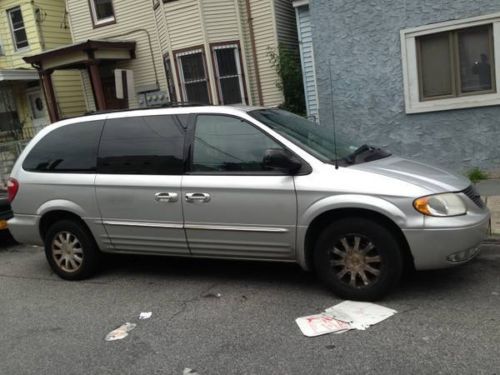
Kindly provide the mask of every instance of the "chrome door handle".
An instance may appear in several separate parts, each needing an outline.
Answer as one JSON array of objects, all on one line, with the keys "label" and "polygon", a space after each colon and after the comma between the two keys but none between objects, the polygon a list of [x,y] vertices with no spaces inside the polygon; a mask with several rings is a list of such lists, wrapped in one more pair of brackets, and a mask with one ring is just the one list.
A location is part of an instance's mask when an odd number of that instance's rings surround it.
[{"label": "chrome door handle", "polygon": [[210,195],[206,193],[186,193],[185,196],[186,201],[189,202],[209,202],[210,200]]},{"label": "chrome door handle", "polygon": [[155,201],[160,202],[176,202],[178,199],[178,194],[173,192],[159,192],[155,194]]}]

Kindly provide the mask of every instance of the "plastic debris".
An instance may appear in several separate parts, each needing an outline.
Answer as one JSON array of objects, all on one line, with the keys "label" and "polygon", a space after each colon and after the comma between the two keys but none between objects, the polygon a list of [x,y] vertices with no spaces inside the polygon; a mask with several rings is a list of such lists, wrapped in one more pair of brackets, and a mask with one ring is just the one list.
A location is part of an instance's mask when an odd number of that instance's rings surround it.
[{"label": "plastic debris", "polygon": [[145,320],[151,318],[152,314],[152,312],[141,312],[139,316],[139,320]]},{"label": "plastic debris", "polygon": [[378,323],[397,313],[397,311],[376,304],[361,302],[346,301],[326,309],[324,313],[297,318],[296,322],[304,335],[308,337],[313,337],[330,333],[342,333],[352,329],[365,330],[370,326]]},{"label": "plastic debris", "polygon": [[136,327],[136,324],[127,322],[126,323],[122,325],[114,330],[108,333],[105,338],[106,341],[111,341],[120,340],[128,336],[128,333]]},{"label": "plastic debris", "polygon": [[220,293],[208,293],[202,296],[205,298],[221,298],[222,294]]},{"label": "plastic debris", "polygon": [[183,371],[183,375],[199,375],[197,371],[189,368],[185,368]]}]

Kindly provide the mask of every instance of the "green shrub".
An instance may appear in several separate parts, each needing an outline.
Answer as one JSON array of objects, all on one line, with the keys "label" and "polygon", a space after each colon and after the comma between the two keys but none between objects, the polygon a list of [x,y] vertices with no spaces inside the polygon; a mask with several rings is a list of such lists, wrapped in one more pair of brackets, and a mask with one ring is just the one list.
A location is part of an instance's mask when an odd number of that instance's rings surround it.
[{"label": "green shrub", "polygon": [[482,180],[488,179],[489,178],[488,174],[484,171],[477,167],[474,167],[466,173],[466,176],[474,183],[476,183]]},{"label": "green shrub", "polygon": [[277,88],[281,90],[284,96],[285,100],[279,107],[299,115],[305,116],[306,112],[302,73],[301,69],[300,58],[297,53],[295,53],[288,48],[281,44],[280,44],[277,51],[271,48],[268,49],[268,53],[271,63],[275,69],[279,77],[276,83]]}]

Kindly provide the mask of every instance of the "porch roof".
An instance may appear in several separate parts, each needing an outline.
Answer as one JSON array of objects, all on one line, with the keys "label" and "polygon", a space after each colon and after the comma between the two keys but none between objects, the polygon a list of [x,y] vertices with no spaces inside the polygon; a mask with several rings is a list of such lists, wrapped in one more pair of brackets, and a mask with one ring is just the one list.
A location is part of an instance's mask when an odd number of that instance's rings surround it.
[{"label": "porch roof", "polygon": [[0,69],[0,81],[30,81],[39,79],[39,75],[36,70],[26,69]]},{"label": "porch roof", "polygon": [[98,61],[114,61],[135,59],[135,52],[136,42],[132,41],[87,40],[86,41],[73,44],[42,52],[40,54],[24,57],[24,61],[42,71],[48,70],[65,69],[81,69],[85,68],[87,64]]}]

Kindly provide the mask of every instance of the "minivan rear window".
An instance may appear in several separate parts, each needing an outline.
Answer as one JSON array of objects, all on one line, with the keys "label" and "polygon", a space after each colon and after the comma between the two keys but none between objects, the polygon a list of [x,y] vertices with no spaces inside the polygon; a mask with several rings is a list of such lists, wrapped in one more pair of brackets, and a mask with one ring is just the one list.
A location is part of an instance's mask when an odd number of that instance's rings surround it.
[{"label": "minivan rear window", "polygon": [[23,162],[23,169],[29,171],[37,172],[60,173],[95,173],[96,169],[97,148],[103,125],[103,121],[93,121],[67,125],[56,129],[49,133],[36,144]]},{"label": "minivan rear window", "polygon": [[174,115],[158,115],[156,116],[132,117],[111,119],[107,120],[103,132],[99,149],[98,166],[98,174],[132,174],[167,175],[182,174],[184,169],[184,139],[185,130]]}]

